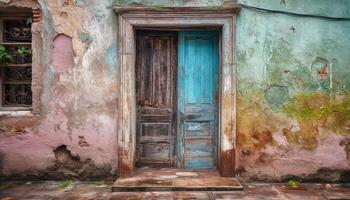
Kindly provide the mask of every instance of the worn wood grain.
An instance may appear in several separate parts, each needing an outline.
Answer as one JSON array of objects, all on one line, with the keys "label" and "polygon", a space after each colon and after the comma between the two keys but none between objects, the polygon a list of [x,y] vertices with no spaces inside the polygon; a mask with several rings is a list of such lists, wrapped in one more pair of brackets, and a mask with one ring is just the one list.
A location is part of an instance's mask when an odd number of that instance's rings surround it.
[{"label": "worn wood grain", "polygon": [[193,169],[204,168],[211,168],[215,167],[217,158],[216,154],[218,131],[217,127],[218,117],[217,113],[218,109],[218,99],[216,98],[218,91],[219,80],[218,41],[218,32],[204,31],[182,31],[179,37],[179,73],[178,80],[179,84],[178,91],[179,96],[178,100],[179,124],[178,153],[179,159],[181,160],[180,167]]},{"label": "worn wood grain", "polygon": [[137,154],[136,165],[139,167],[145,166],[160,167],[172,167],[174,164],[174,148],[176,132],[176,88],[177,54],[177,36],[176,32],[157,31],[137,31],[136,46],[136,90],[137,112]]}]

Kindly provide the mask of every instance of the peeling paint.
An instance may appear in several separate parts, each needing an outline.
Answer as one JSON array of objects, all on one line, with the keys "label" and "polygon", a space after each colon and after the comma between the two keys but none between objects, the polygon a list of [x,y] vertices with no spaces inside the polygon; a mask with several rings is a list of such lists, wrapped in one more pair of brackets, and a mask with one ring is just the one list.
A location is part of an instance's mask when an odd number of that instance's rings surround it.
[{"label": "peeling paint", "polygon": [[114,74],[118,68],[117,69],[118,64],[117,55],[117,46],[116,44],[112,44],[105,52],[104,58],[104,62],[108,65],[109,70],[111,74]]},{"label": "peeling paint", "polygon": [[53,42],[52,62],[52,66],[55,72],[60,73],[64,72],[68,70],[73,66],[73,62],[74,54],[72,43],[72,38],[66,35],[62,34],[61,34],[57,36],[56,37]]},{"label": "peeling paint", "polygon": [[[349,180],[350,88],[350,42],[349,1],[341,1],[313,0],[309,2],[288,1],[280,5],[280,1],[238,0],[237,2],[246,5],[238,16],[236,45],[237,61],[237,91],[227,91],[237,94],[237,158],[239,165],[239,175],[245,180],[285,180],[291,177],[297,177],[307,180],[321,180],[334,181]],[[39,115],[28,115],[17,113],[10,116],[2,111],[0,115],[0,177],[13,177],[23,174],[19,178],[40,176],[41,179],[70,177],[55,172],[68,169],[58,164],[53,150],[64,144],[70,153],[69,159],[79,157],[78,166],[86,165],[90,172],[79,174],[79,170],[75,169],[68,173],[77,178],[88,178],[94,169],[100,169],[96,176],[111,176],[116,170],[127,171],[128,163],[120,163],[116,166],[117,155],[123,156],[123,152],[118,152],[116,148],[117,113],[118,91],[118,72],[117,17],[112,9],[112,5],[146,6],[219,6],[235,1],[225,0],[186,0],[181,1],[167,0],[101,0],[53,1],[39,0],[42,13],[43,30],[42,34],[43,46],[43,74],[41,98],[41,111]],[[2,0],[0,6],[38,7],[37,2],[30,0],[13,0],[9,2]],[[234,147],[227,139],[223,144],[227,154],[233,155]],[[247,6],[273,10],[278,12],[262,12],[251,9]],[[293,16],[279,12],[294,12]],[[232,73],[225,69],[224,75]],[[232,87],[224,82],[225,88]],[[329,20],[330,17],[342,18]]]},{"label": "peeling paint", "polygon": [[93,40],[89,34],[85,33],[79,33],[79,37],[82,42],[86,42],[86,43],[90,44]]},{"label": "peeling paint", "polygon": [[273,109],[278,109],[282,108],[283,104],[290,99],[288,87],[284,86],[283,86],[273,85],[275,86],[271,86],[265,93],[265,98],[268,103],[271,107]]}]

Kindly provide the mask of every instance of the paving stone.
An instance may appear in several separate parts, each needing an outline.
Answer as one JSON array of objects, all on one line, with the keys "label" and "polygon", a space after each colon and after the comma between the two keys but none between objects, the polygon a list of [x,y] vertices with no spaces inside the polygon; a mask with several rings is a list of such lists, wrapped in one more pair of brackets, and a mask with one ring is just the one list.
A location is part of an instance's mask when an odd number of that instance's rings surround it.
[{"label": "paving stone", "polygon": [[39,188],[33,191],[31,191],[25,196],[21,199],[30,200],[50,200],[57,199],[69,193],[72,187],[70,188],[61,189],[59,186],[59,183],[46,183],[42,185]]},{"label": "paving stone", "polygon": [[70,192],[70,193],[64,196],[63,199],[72,200],[78,199],[85,200],[102,200],[107,199],[109,192],[110,194],[111,188],[109,185],[97,183],[77,183]]},{"label": "paving stone", "polygon": [[264,200],[283,200],[288,199],[284,196],[272,185],[266,184],[268,185],[263,184],[265,185],[245,185],[244,187],[244,191],[224,192],[213,192],[213,198],[216,199],[240,199],[257,200],[255,199]]},{"label": "paving stone", "polygon": [[123,192],[121,193],[113,193],[109,194],[107,199],[110,200],[141,200],[143,195],[143,193],[141,192]]},{"label": "paving stone", "polygon": [[211,192],[177,192],[173,194],[175,200],[190,200],[195,199],[206,200],[210,200],[212,195],[211,196]]},{"label": "paving stone", "polygon": [[320,191],[321,190],[317,188],[312,185],[301,185],[300,187],[296,188],[289,188],[283,185],[278,185],[274,187],[281,192],[281,193],[289,199],[306,200],[324,200],[326,199],[322,194]]},{"label": "paving stone", "polygon": [[281,184],[252,184],[244,185],[244,191],[218,191],[208,192],[204,191],[164,192],[126,192],[112,193],[111,190],[112,184],[108,184],[79,182],[62,189],[59,186],[61,182],[35,182],[31,183],[19,182],[0,182],[0,200],[75,200],[154,200],[188,200],[192,199],[211,200],[229,199],[262,200],[311,200],[315,199],[320,200],[350,200],[350,187],[339,187],[333,186],[330,188],[326,188],[321,184],[302,184],[301,188],[293,189],[288,188]]},{"label": "paving stone", "polygon": [[325,198],[329,200],[350,200],[350,187],[344,187],[346,188],[340,187],[333,187],[333,188],[325,190],[324,189],[322,193]]},{"label": "paving stone", "polygon": [[209,194],[206,192],[121,192],[117,193],[113,193],[109,196],[108,200],[190,200],[194,199],[209,200],[211,199]]},{"label": "paving stone", "polygon": [[143,196],[142,195],[142,200],[173,200],[174,198],[174,193],[172,192],[145,192]]},{"label": "paving stone", "polygon": [[26,182],[28,183],[22,182],[12,182],[7,184],[13,184],[8,188],[6,188],[0,191],[0,199],[9,198],[19,199],[23,199],[31,193],[41,188],[45,184],[41,183],[36,183]]}]

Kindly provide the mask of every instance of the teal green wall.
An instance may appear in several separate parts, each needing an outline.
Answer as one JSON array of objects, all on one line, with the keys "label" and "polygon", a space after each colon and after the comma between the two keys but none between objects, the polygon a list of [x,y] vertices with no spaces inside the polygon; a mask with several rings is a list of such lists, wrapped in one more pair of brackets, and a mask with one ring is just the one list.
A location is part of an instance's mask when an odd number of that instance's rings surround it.
[{"label": "teal green wall", "polygon": [[[331,174],[345,174],[349,172],[350,146],[350,48],[350,1],[307,0],[309,1],[273,0],[258,1],[239,0],[243,7],[238,17],[237,30],[237,72],[238,76],[237,107],[237,134],[241,176],[249,179],[260,180],[263,174],[270,178],[280,180],[289,175],[296,175],[302,178],[311,180],[320,178],[324,172]],[[340,176],[342,180],[349,180],[349,176]],[[333,179],[327,181],[337,181]]]},{"label": "teal green wall", "polygon": [[[340,90],[350,89],[349,69],[350,63],[350,20],[344,21],[338,21],[307,17],[292,16],[286,14],[266,13],[243,8],[238,18],[237,31],[237,54],[239,82],[240,88],[243,92],[250,90],[265,90],[270,86],[276,84],[282,85],[288,87],[291,92],[312,91],[320,90],[332,92]],[[332,62],[332,72],[333,77],[329,77],[325,80],[320,81],[315,76],[320,65],[326,65],[330,68]],[[303,81],[303,84],[298,84],[298,82]],[[334,81],[330,85],[330,79]]]},{"label": "teal green wall", "polygon": [[346,0],[238,0],[237,3],[248,6],[272,10],[276,11],[276,10],[308,15],[315,15],[332,17],[341,18],[350,18],[350,1]]}]

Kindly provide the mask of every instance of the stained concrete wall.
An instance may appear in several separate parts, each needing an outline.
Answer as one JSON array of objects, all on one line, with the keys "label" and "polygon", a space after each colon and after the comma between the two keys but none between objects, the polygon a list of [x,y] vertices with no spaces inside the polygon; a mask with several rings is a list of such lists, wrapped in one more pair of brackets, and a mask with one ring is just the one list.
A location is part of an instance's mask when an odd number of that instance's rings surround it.
[{"label": "stained concrete wall", "polygon": [[298,1],[274,1],[241,1],[245,6],[239,15],[237,28],[238,98],[237,112],[238,122],[239,173],[243,178],[257,180],[286,179],[297,176],[310,180],[317,180],[321,179],[330,181],[338,179],[349,180],[350,170],[349,144],[350,138],[350,85],[349,74],[350,59],[347,55],[350,49],[350,20],[349,15],[350,5],[348,1]]},{"label": "stained concrete wall", "polygon": [[[350,6],[348,1],[344,0],[333,1],[323,0],[294,1],[290,0],[237,0],[243,7],[238,17],[237,30],[237,103],[238,175],[245,180],[258,180],[267,181],[288,179],[295,176],[310,180],[349,181],[350,167],[350,55],[350,34]],[[234,2],[230,0],[92,0],[38,0],[43,13],[44,30],[42,34],[44,55],[43,87],[41,113],[37,116],[31,116],[26,113],[19,113],[15,116],[0,115],[0,168],[2,177],[49,177],[63,178],[71,176],[87,179],[112,175],[116,169],[116,116],[118,96],[117,31],[116,15],[112,12],[112,5],[183,6],[217,6]]]}]

